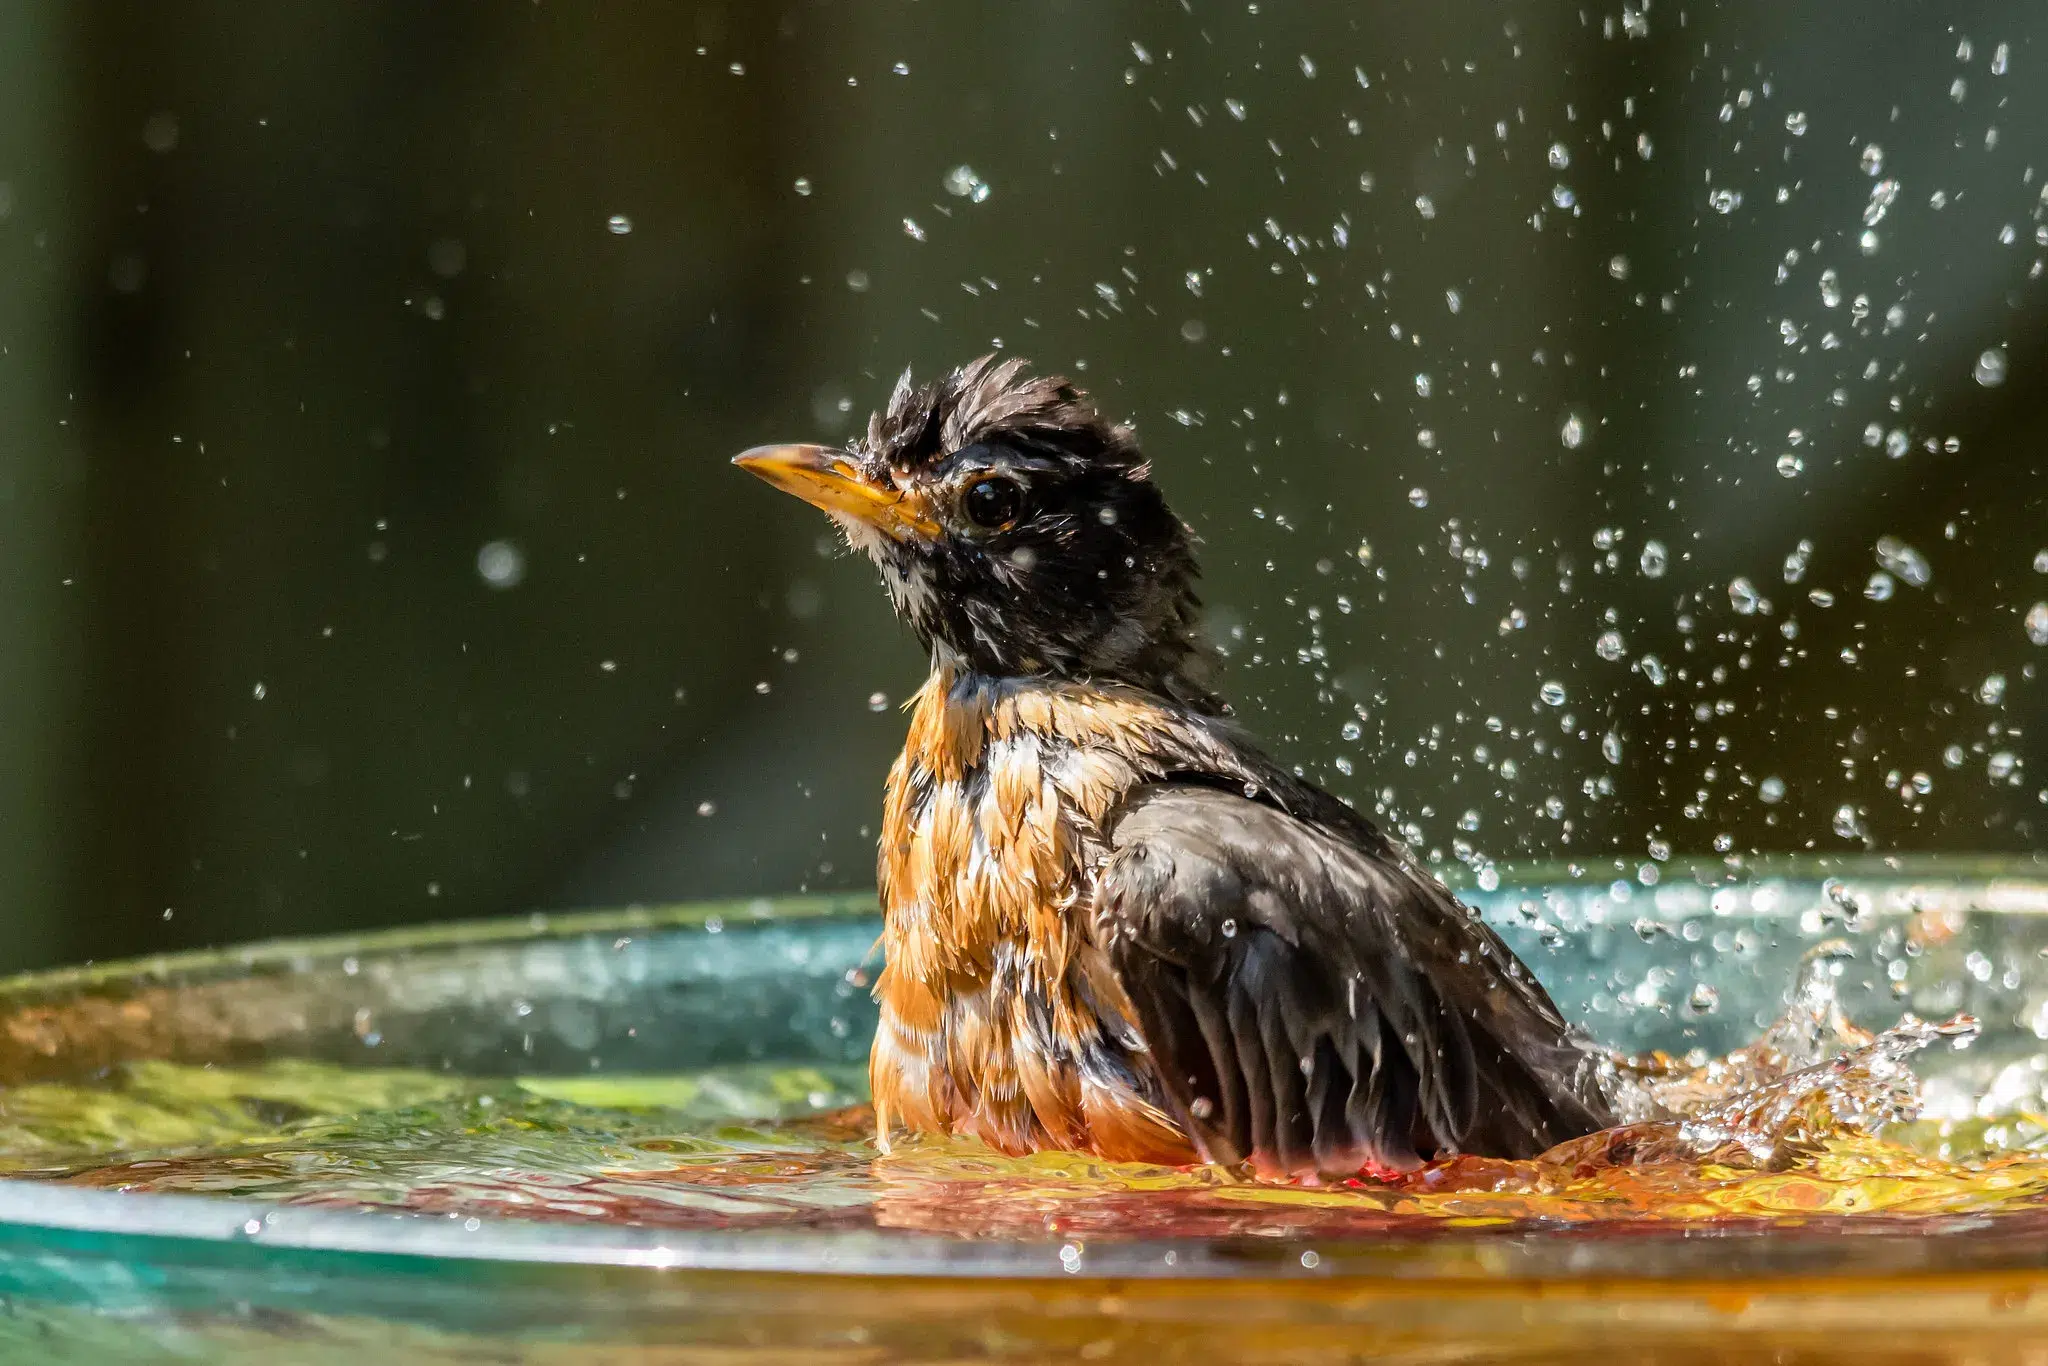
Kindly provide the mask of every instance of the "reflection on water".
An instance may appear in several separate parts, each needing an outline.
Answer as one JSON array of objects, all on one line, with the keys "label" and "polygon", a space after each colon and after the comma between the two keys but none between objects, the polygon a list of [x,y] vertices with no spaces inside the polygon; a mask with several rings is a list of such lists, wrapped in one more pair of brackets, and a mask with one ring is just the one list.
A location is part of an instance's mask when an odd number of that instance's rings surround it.
[{"label": "reflection on water", "polygon": [[857,1065],[739,1066],[671,1076],[533,1077],[484,1081],[422,1071],[287,1061],[241,1069],[138,1062],[91,1085],[22,1085],[0,1097],[0,1167],[17,1175],[113,1189],[230,1195],[282,1203],[705,1229],[874,1226],[983,1237],[1339,1236],[1507,1226],[1750,1221],[1926,1221],[1966,1215],[2048,1215],[2048,1121],[2022,1106],[1976,1120],[1923,1122],[1914,1054],[1971,1043],[1977,1026],[1965,1015],[1937,1025],[1912,1018],[1873,1036],[1845,1016],[1833,988],[1849,945],[1830,940],[1802,960],[1783,1015],[1747,1047],[1711,1060],[1616,1055],[1609,1079],[1627,1123],[1524,1162],[1458,1157],[1403,1177],[1319,1186],[1259,1184],[1218,1168],[1148,1168],[1055,1153],[1010,1160],[967,1140],[919,1139],[876,1152]]}]

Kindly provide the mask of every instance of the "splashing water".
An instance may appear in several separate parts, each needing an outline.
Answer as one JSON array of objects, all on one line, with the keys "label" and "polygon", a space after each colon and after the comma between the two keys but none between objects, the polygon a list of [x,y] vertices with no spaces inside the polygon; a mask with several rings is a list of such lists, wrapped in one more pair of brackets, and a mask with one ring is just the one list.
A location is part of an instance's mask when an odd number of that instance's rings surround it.
[{"label": "splashing water", "polygon": [[976,204],[987,201],[993,189],[970,165],[962,164],[951,168],[941,180],[948,194],[967,199]]},{"label": "splashing water", "polygon": [[1901,581],[1916,588],[1926,586],[1933,577],[1931,565],[1921,552],[1896,537],[1883,536],[1876,542],[1875,555],[1879,563]]}]

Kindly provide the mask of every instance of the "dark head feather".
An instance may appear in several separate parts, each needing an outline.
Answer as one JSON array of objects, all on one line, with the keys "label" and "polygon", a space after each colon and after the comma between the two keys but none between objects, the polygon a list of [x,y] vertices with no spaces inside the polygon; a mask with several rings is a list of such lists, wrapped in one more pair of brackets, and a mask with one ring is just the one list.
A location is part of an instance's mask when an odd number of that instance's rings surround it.
[{"label": "dark head feather", "polygon": [[[1223,708],[1209,686],[1210,653],[1197,641],[1192,534],[1167,509],[1129,427],[1106,419],[1083,392],[1062,377],[1029,375],[1024,361],[986,356],[921,387],[906,372],[851,452],[872,481],[919,499],[942,532],[930,538],[856,537],[881,568],[899,612],[942,661],[979,673],[1006,676],[1041,674],[1131,683],[1212,712]],[[1019,490],[1020,510],[1013,523],[977,526],[964,507],[966,493],[985,479],[1005,482]]]}]

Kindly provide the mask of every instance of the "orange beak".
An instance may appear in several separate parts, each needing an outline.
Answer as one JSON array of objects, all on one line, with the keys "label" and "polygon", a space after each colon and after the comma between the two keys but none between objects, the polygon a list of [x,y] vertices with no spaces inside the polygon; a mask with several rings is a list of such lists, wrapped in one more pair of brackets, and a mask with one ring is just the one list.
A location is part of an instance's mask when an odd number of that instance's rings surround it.
[{"label": "orange beak", "polygon": [[753,448],[733,458],[733,463],[781,490],[794,495],[837,518],[849,518],[902,541],[913,534],[927,539],[939,535],[939,525],[923,512],[917,502],[894,487],[876,487],[842,451],[817,445],[771,445]]}]

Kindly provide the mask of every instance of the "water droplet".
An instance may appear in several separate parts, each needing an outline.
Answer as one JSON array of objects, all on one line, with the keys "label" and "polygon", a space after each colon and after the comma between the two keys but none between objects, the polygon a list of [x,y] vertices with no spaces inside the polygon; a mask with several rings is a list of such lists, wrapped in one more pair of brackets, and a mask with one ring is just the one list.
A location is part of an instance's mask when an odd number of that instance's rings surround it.
[{"label": "water droplet", "polygon": [[1226,110],[1232,118],[1238,121],[1243,121],[1246,117],[1246,108],[1243,103],[1235,99],[1225,98],[1224,103]]},{"label": "water droplet", "polygon": [[1631,263],[1626,255],[1618,254],[1610,258],[1608,265],[1608,272],[1613,279],[1620,280],[1627,280],[1631,272]]},{"label": "water droplet", "polygon": [[1830,877],[1823,881],[1822,891],[1833,909],[1833,914],[1826,908],[1821,908],[1824,919],[1840,919],[1851,929],[1859,927],[1865,910],[1862,899],[1839,878]]},{"label": "water droplet", "polygon": [[500,539],[487,542],[479,548],[475,560],[476,571],[485,584],[496,590],[506,590],[518,586],[523,580],[526,569],[524,554],[518,545],[512,541]]},{"label": "water droplet", "polygon": [[1417,508],[1427,508],[1429,501],[1429,495],[1426,489],[1419,487],[1414,487],[1409,490],[1407,497],[1410,504]]},{"label": "water droplet", "polygon": [[877,691],[870,694],[867,700],[867,707],[872,712],[879,713],[887,710],[890,701],[885,692]]},{"label": "water droplet", "polygon": [[1663,577],[1668,565],[1668,553],[1663,543],[1657,540],[1649,540],[1644,543],[1639,556],[1639,570],[1644,577],[1655,579]]},{"label": "water droplet", "polygon": [[177,147],[180,135],[179,121],[175,114],[167,111],[161,111],[149,116],[142,126],[142,140],[147,149],[160,154],[167,154]]},{"label": "water droplet", "polygon": [[2036,646],[2048,646],[2048,601],[2034,603],[2024,618],[2024,628],[2029,640]]},{"label": "water droplet", "polygon": [[1867,257],[1876,255],[1881,245],[1881,240],[1878,234],[1872,229],[1867,229],[1859,236],[1858,243],[1861,254]]},{"label": "water droplet", "polygon": [[1879,571],[1872,574],[1867,581],[1864,590],[1864,595],[1867,599],[1880,602],[1889,600],[1894,596],[1895,582],[1889,574]]},{"label": "water droplet", "polygon": [[1774,776],[1764,778],[1760,783],[1758,790],[1760,800],[1768,805],[1775,805],[1782,801],[1786,793],[1786,785],[1781,778]]},{"label": "water droplet", "polygon": [[1987,757],[1986,772],[1987,778],[1993,782],[2003,782],[2010,778],[2019,767],[2019,759],[2010,751],[2000,750],[1992,753]]},{"label": "water droplet", "polygon": [[1718,990],[1709,983],[1700,983],[1694,986],[1687,999],[1686,1005],[1689,1012],[1701,1015],[1712,1013],[1718,1008],[1720,998]]},{"label": "water droplet", "polygon": [[1617,732],[1609,731],[1603,735],[1601,742],[1601,751],[1604,759],[1610,764],[1619,764],[1622,758],[1623,746],[1621,738]]},{"label": "water droplet", "polygon": [[1655,654],[1647,654],[1640,657],[1635,666],[1653,686],[1663,686],[1667,680],[1666,669]]},{"label": "water droplet", "polygon": [[1865,174],[1874,177],[1880,174],[1883,168],[1884,154],[1883,148],[1878,143],[1866,144],[1860,155],[1860,164]]},{"label": "water droplet", "polygon": [[1708,197],[1709,206],[1716,212],[1723,215],[1729,215],[1742,204],[1743,197],[1740,191],[1724,187],[1713,190]]},{"label": "water droplet", "polygon": [[1778,473],[1786,479],[1797,477],[1805,468],[1803,458],[1792,452],[1785,452],[1778,457],[1775,466]]},{"label": "water droplet", "polygon": [[986,202],[992,191],[990,185],[979,176],[971,166],[963,164],[954,167],[944,174],[943,182],[945,189],[954,196],[966,198],[975,203]]},{"label": "water droplet", "polygon": [[1905,430],[1896,428],[1886,434],[1884,444],[1887,455],[1894,459],[1903,458],[1909,451],[1912,444]]},{"label": "water droplet", "polygon": [[2036,552],[2032,562],[2032,567],[2036,573],[2048,574],[2048,547]]},{"label": "water droplet", "polygon": [[1354,552],[1355,557],[1361,565],[1369,566],[1373,563],[1374,555],[1374,550],[1369,540],[1361,539]]},{"label": "water droplet", "polygon": [[1414,377],[1414,385],[1417,395],[1425,398],[1431,396],[1433,385],[1431,376],[1426,373],[1417,373]]},{"label": "water droplet", "polygon": [[1312,79],[1318,74],[1316,65],[1310,56],[1303,54],[1298,59],[1299,67],[1305,77]]},{"label": "water droplet", "polygon": [[1802,539],[1793,550],[1785,557],[1782,568],[1783,581],[1789,584],[1796,584],[1802,580],[1809,565],[1814,546],[1810,540]]},{"label": "water droplet", "polygon": [[1996,45],[1989,66],[1990,72],[1995,76],[2002,76],[2006,74],[2009,68],[2009,44],[2002,42]]},{"label": "water droplet", "polygon": [[1539,691],[1539,696],[1544,703],[1553,707],[1561,706],[1567,699],[1566,689],[1562,683],[1553,680],[1544,682]]},{"label": "water droplet", "polygon": [[1730,581],[1727,590],[1732,607],[1739,615],[1753,615],[1757,613],[1762,601],[1753,584],[1747,577],[1738,576]]},{"label": "water droplet", "polygon": [[1436,215],[1436,208],[1431,198],[1426,195],[1416,197],[1414,203],[1419,215],[1426,220],[1433,220]]},{"label": "water droplet", "polygon": [[1571,159],[1569,149],[1560,142],[1554,142],[1547,150],[1547,160],[1550,167],[1554,169],[1564,169],[1569,166]]},{"label": "water droplet", "polygon": [[1824,306],[1832,309],[1839,306],[1842,301],[1839,276],[1835,270],[1831,268],[1823,271],[1820,277],[1820,292]]},{"label": "water droplet", "polygon": [[267,687],[265,683],[259,680],[253,685],[252,692],[252,697],[256,700],[263,700],[267,695]]},{"label": "water droplet", "polygon": [[1569,413],[1560,426],[1560,440],[1565,448],[1575,450],[1582,446],[1586,437],[1586,425],[1578,413]]},{"label": "water droplet", "polygon": [[1599,657],[1610,662],[1617,661],[1623,657],[1626,650],[1625,643],[1621,633],[1615,630],[1610,630],[1601,634],[1596,640],[1594,649]]},{"label": "water droplet", "polygon": [[2007,681],[2003,674],[1994,673],[1987,676],[1980,684],[1977,690],[1978,700],[1985,705],[1997,706],[2002,704],[2007,691]]},{"label": "water droplet", "polygon": [[696,806],[696,814],[700,817],[709,817],[714,815],[717,810],[716,803],[710,800],[703,800]]},{"label": "water droplet", "polygon": [[924,242],[927,238],[927,232],[914,220],[906,216],[902,221],[902,228],[905,235],[918,242]]},{"label": "water droplet", "polygon": [[1355,720],[1346,720],[1340,729],[1340,736],[1347,741],[1356,741],[1361,738],[1362,728],[1359,722]]},{"label": "water droplet", "polygon": [[1839,837],[1845,839],[1857,839],[1862,837],[1864,830],[1860,815],[1853,805],[1845,803],[1838,807],[1831,822],[1833,832]]},{"label": "water droplet", "polygon": [[1552,202],[1558,209],[1571,209],[1576,203],[1575,192],[1569,187],[1560,183],[1554,186],[1551,195]]},{"label": "water droplet", "polygon": [[2001,346],[1984,350],[1977,358],[1972,373],[1977,383],[1985,387],[1996,387],[2004,383],[2008,373],[2008,361],[2006,352]]},{"label": "water droplet", "polygon": [[1878,562],[1905,583],[1916,588],[1925,587],[1932,579],[1931,566],[1924,556],[1913,547],[1897,537],[1883,536],[1876,543],[1875,552]]},{"label": "water droplet", "polygon": [[1792,111],[1785,116],[1785,126],[1788,132],[1796,136],[1803,136],[1808,130],[1808,117],[1803,111]]},{"label": "water droplet", "polygon": [[633,230],[633,222],[628,216],[622,213],[616,213],[609,216],[607,220],[607,229],[611,234],[621,236],[630,234]]},{"label": "water droplet", "polygon": [[800,196],[808,196],[812,194],[813,187],[811,181],[806,177],[797,177],[793,183],[793,190]]}]

